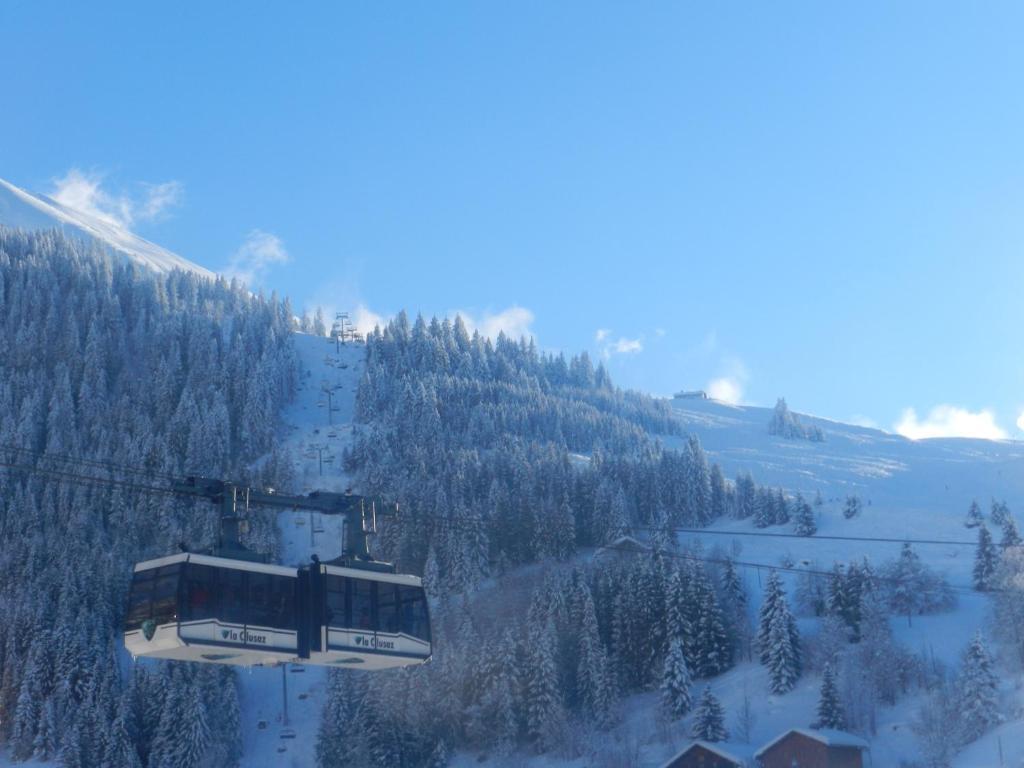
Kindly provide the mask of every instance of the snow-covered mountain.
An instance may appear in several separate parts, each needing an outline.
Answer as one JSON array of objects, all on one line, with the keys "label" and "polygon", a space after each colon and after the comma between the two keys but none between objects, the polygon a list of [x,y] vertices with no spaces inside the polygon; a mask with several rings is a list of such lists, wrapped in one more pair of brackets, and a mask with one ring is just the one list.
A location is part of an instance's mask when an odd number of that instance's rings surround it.
[{"label": "snow-covered mountain", "polygon": [[205,277],[214,278],[214,273],[178,255],[140,237],[118,225],[81,211],[72,209],[45,196],[26,191],[0,178],[0,225],[28,230],[60,228],[66,235],[95,241],[139,264],[159,272],[168,272],[176,269],[190,271]]}]

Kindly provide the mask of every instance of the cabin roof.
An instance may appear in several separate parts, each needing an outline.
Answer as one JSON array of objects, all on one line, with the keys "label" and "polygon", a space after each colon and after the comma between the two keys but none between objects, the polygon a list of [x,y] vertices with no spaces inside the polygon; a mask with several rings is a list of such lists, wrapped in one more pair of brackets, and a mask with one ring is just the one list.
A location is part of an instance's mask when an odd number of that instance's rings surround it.
[{"label": "cabin roof", "polygon": [[697,740],[692,742],[664,763],[662,768],[666,768],[675,761],[687,754],[695,748],[700,747],[722,758],[741,766],[745,764],[745,757],[733,752],[729,751],[721,744]]},{"label": "cabin roof", "polygon": [[793,728],[784,732],[762,747],[755,753],[755,757],[759,757],[786,737],[795,733],[819,742],[829,747],[848,747],[860,749],[868,749],[869,745],[865,740],[853,734],[833,729],[823,729],[817,730],[798,728]]}]

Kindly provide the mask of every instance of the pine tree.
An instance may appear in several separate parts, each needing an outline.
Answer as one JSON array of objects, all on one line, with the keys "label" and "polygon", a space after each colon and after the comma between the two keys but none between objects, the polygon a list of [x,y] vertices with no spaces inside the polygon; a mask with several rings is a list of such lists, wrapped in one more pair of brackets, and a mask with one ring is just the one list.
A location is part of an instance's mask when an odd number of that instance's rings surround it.
[{"label": "pine tree", "polygon": [[789,503],[784,492],[781,487],[776,490],[774,498],[773,509],[773,524],[785,524],[790,522],[791,516]]},{"label": "pine tree", "polygon": [[968,528],[973,528],[983,524],[984,520],[983,514],[977,500],[972,500],[972,501],[967,513],[967,517],[964,524]]},{"label": "pine tree", "polygon": [[717,463],[711,466],[710,483],[710,496],[711,518],[716,519],[724,516],[727,510],[728,496],[728,492],[726,482],[720,466]]},{"label": "pine tree", "polygon": [[800,674],[800,658],[799,645],[793,638],[792,618],[785,609],[776,613],[771,622],[769,637],[768,664],[771,691],[776,694],[784,694],[793,689]]},{"label": "pine tree", "polygon": [[846,498],[843,514],[846,519],[851,519],[858,516],[860,514],[862,507],[862,503],[859,497],[860,496],[852,495]]},{"label": "pine tree", "polygon": [[959,694],[957,709],[959,713],[963,740],[967,742],[975,740],[998,721],[998,681],[992,669],[992,661],[980,632],[978,632],[966,649],[956,688]]},{"label": "pine tree", "polygon": [[554,655],[555,649],[554,628],[550,618],[545,623],[537,622],[530,626],[527,651],[528,663],[524,670],[524,691],[526,702],[526,728],[528,737],[538,752],[544,752],[554,746],[557,726],[561,720],[562,708],[559,692],[559,685]]},{"label": "pine tree", "polygon": [[724,724],[725,717],[723,708],[719,701],[712,692],[710,686],[706,686],[702,693],[695,713],[691,731],[692,738],[709,742],[718,742],[728,739],[728,734]]},{"label": "pine tree", "polygon": [[585,709],[595,722],[602,726],[610,725],[611,703],[612,694],[611,690],[610,671],[605,652],[600,640],[593,600],[589,589],[583,584],[580,592],[581,598],[577,674],[580,695]]},{"label": "pine tree", "polygon": [[814,515],[814,511],[809,503],[804,499],[802,495],[798,495],[795,506],[795,524],[794,529],[796,534],[802,536],[813,536],[817,531],[817,527]]},{"label": "pine tree", "polygon": [[697,650],[697,672],[700,677],[711,677],[727,670],[732,665],[732,648],[722,618],[722,614],[712,589],[710,587],[705,590],[700,606],[700,615],[698,621],[696,644]]},{"label": "pine tree", "polygon": [[987,527],[982,523],[978,528],[979,533],[973,572],[973,583],[976,590],[986,591],[992,588],[995,584],[999,555]]},{"label": "pine tree", "polygon": [[177,714],[176,738],[173,750],[174,757],[172,761],[176,768],[198,768],[210,744],[210,734],[207,718],[207,710],[202,698],[202,693],[197,685],[192,684],[184,697],[185,705],[183,711]]},{"label": "pine tree", "polygon": [[769,655],[771,627],[775,615],[779,613],[784,615],[786,624],[789,628],[791,644],[798,647],[798,637],[795,621],[789,609],[779,574],[773,570],[769,574],[765,588],[764,602],[762,604],[759,617],[758,633],[757,637],[760,659],[763,664],[769,664]]},{"label": "pine tree", "polygon": [[1022,539],[1014,519],[1007,510],[1001,524],[1002,530],[1001,547],[1005,549],[1022,545]]},{"label": "pine tree", "polygon": [[761,487],[756,490],[754,503],[753,522],[756,527],[763,528],[773,524],[775,520],[775,502],[771,492],[767,488]]},{"label": "pine tree", "polygon": [[666,656],[661,686],[661,705],[664,716],[669,720],[676,720],[688,713],[692,705],[692,701],[690,689],[692,680],[686,661],[683,644],[680,638],[676,637],[670,641],[668,654]]},{"label": "pine tree", "polygon": [[846,725],[835,677],[831,663],[826,663],[824,667],[819,702],[817,708],[817,719],[811,728],[845,729]]}]

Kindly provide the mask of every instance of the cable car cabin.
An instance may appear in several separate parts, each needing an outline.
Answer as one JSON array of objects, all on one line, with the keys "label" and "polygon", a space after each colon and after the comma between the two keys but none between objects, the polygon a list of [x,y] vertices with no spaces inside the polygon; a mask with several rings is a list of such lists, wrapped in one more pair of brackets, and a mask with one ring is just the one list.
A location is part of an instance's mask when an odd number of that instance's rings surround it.
[{"label": "cable car cabin", "polygon": [[298,569],[189,553],[183,553],[137,564],[134,573],[125,625],[124,646],[134,656],[250,666],[291,661],[299,656],[297,601]]},{"label": "cable car cabin", "polygon": [[426,662],[431,654],[429,613],[421,580],[415,576],[314,563],[299,569],[190,553],[183,553],[136,564],[125,623],[124,646],[133,656],[248,666],[293,662],[374,670]]},{"label": "cable car cabin", "polygon": [[320,629],[320,638],[311,638],[310,663],[375,670],[426,662],[431,657],[431,639],[428,606],[420,578],[409,575],[370,571],[325,564],[315,563],[300,574],[300,580],[308,577],[311,587],[308,591],[319,617],[314,616],[313,625]]}]

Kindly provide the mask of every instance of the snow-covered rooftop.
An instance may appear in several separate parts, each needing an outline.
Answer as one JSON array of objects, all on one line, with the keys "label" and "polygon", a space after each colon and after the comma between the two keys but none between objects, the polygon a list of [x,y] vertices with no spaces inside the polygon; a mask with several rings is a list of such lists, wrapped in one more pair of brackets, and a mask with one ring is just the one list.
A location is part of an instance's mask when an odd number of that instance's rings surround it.
[{"label": "snow-covered rooftop", "polygon": [[789,735],[796,733],[820,742],[830,747],[849,747],[861,749],[868,749],[869,745],[864,739],[848,732],[832,729],[823,729],[817,730],[798,728],[793,728],[784,732],[762,747],[755,753],[755,757],[759,757],[772,747]]},{"label": "snow-covered rooftop", "polygon": [[667,768],[675,761],[695,748],[700,747],[724,759],[743,766],[750,755],[750,747],[735,746],[696,740],[688,745],[664,764],[661,768]]}]

